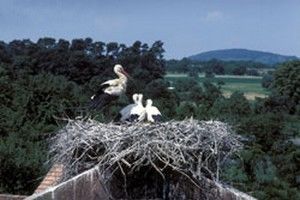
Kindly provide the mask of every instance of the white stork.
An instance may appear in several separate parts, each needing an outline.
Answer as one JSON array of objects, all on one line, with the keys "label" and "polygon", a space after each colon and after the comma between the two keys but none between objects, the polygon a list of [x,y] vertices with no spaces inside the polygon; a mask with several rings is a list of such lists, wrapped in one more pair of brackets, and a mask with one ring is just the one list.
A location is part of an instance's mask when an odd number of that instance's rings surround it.
[{"label": "white stork", "polygon": [[142,94],[138,94],[138,100],[137,105],[134,106],[130,111],[130,115],[127,121],[134,122],[139,122],[143,121],[146,117],[146,112],[145,107],[144,107],[142,102],[143,98],[143,95]]},{"label": "white stork", "polygon": [[101,108],[106,105],[110,102],[118,98],[121,94],[125,93],[127,84],[127,81],[129,76],[127,73],[119,63],[114,66],[114,70],[115,74],[119,77],[117,79],[109,80],[101,84],[101,86],[97,93],[92,96],[91,99],[90,108],[93,109],[97,108]]},{"label": "white stork", "polygon": [[124,122],[124,121],[128,120],[130,116],[130,112],[132,108],[138,104],[138,94],[133,94],[132,98],[134,103],[132,104],[130,104],[125,107],[120,111],[118,115],[114,120],[115,122],[120,121]]},{"label": "white stork", "polygon": [[146,101],[146,105],[145,109],[148,123],[149,122],[152,122],[153,123],[162,121],[162,117],[161,113],[158,109],[157,107],[153,106],[152,107],[153,101],[151,99],[147,99]]}]

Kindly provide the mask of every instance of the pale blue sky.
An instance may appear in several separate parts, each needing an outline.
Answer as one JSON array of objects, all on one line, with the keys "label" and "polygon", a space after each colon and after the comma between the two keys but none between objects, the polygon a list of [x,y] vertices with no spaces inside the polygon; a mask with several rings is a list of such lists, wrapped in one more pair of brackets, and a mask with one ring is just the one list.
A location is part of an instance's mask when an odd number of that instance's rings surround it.
[{"label": "pale blue sky", "polygon": [[9,41],[16,39],[30,39],[35,41],[40,37],[46,36],[69,39],[90,37],[94,39],[106,42],[113,41],[130,45],[136,40],[151,43],[157,40],[162,40],[165,44],[165,58],[180,58],[204,51],[229,48],[243,48],[266,51],[288,55],[300,56],[300,0],[180,0],[160,0],[154,1],[130,0],[31,0],[0,0],[0,40]]}]

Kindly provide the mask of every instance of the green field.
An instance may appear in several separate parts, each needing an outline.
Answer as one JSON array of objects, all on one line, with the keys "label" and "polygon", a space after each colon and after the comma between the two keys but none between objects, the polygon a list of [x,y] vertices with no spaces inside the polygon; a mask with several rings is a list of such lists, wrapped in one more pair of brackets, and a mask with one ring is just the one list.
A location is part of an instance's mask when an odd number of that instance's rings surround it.
[{"label": "green field", "polygon": [[[222,85],[222,89],[224,96],[228,97],[231,94],[236,91],[240,91],[244,93],[247,98],[247,99],[252,100],[256,98],[254,97],[266,97],[269,93],[266,89],[261,86],[261,83],[262,77],[252,76],[245,76],[223,75],[218,75],[220,76],[215,76],[215,78],[209,79],[213,82],[216,83],[219,81],[223,81],[226,85]],[[164,77],[168,80],[173,82],[180,79],[186,79],[188,76],[185,74],[168,74]],[[200,74],[198,79],[200,84],[201,83],[206,79],[203,74]]]}]

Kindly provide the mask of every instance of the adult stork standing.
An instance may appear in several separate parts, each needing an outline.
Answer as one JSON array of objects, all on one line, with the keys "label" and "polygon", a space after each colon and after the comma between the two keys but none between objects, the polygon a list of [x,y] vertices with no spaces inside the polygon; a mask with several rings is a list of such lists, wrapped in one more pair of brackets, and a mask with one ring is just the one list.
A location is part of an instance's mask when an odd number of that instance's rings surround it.
[{"label": "adult stork standing", "polygon": [[146,117],[146,111],[145,107],[144,107],[142,102],[143,100],[143,96],[142,94],[138,94],[138,98],[137,105],[134,106],[130,111],[130,115],[128,119],[127,120],[127,121],[132,122],[139,122],[143,121]]},{"label": "adult stork standing", "polygon": [[110,102],[117,99],[121,94],[125,93],[127,84],[127,81],[129,76],[127,73],[119,63],[114,66],[114,70],[115,74],[119,77],[117,79],[109,80],[101,84],[101,86],[97,93],[92,96],[91,99],[90,106],[88,106],[92,109],[101,108],[106,105]]},{"label": "adult stork standing", "polygon": [[132,108],[138,105],[138,101],[139,95],[135,93],[136,94],[133,94],[132,98],[134,103],[130,104],[125,107],[119,112],[117,117],[114,120],[115,122],[120,121],[124,122],[124,121],[128,120],[130,116],[130,112]]},{"label": "adult stork standing", "polygon": [[153,106],[152,107],[153,101],[151,99],[147,99],[146,101],[146,105],[145,109],[147,118],[147,121],[150,122],[154,123],[156,122],[160,122],[162,121],[162,117],[161,113],[158,109],[157,107]]}]

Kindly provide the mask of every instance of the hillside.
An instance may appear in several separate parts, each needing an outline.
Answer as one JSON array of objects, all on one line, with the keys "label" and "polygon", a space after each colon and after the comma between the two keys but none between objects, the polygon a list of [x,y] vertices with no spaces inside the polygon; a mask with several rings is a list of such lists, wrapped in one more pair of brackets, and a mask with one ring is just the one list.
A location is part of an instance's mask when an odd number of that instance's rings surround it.
[{"label": "hillside", "polygon": [[266,52],[258,51],[243,49],[225,49],[223,50],[217,50],[205,52],[191,56],[190,55],[189,59],[197,61],[207,61],[213,59],[217,59],[225,61],[249,61],[260,62],[265,64],[272,65],[277,63],[281,63],[290,60],[300,59],[295,56],[285,56],[283,55]]}]

